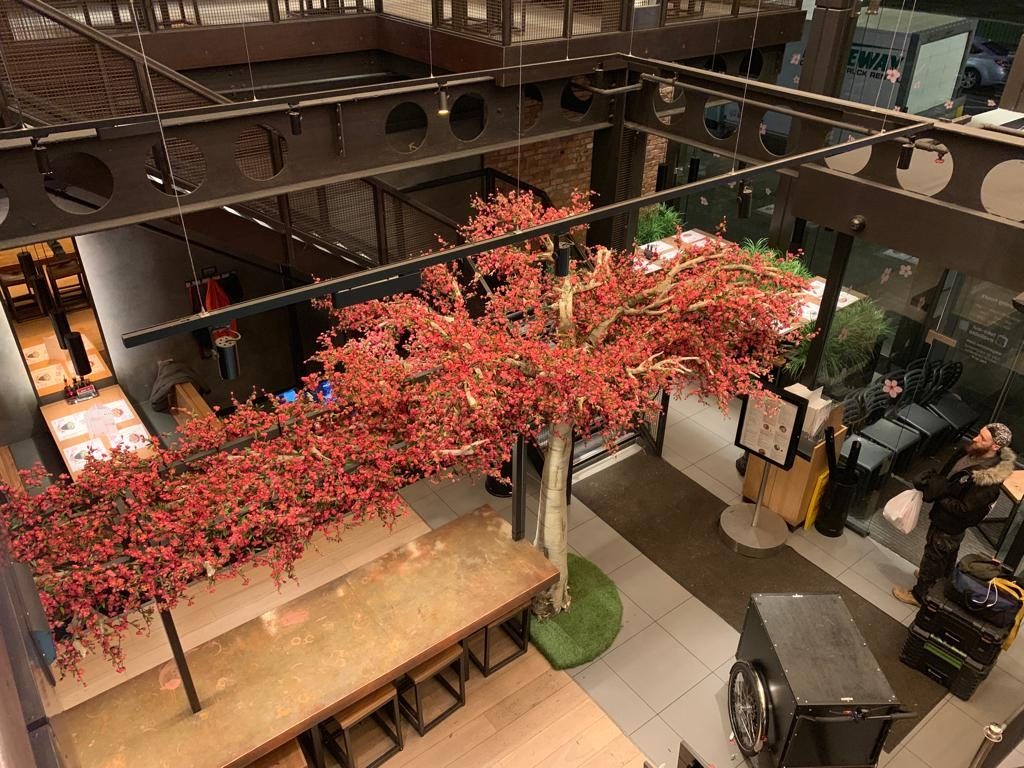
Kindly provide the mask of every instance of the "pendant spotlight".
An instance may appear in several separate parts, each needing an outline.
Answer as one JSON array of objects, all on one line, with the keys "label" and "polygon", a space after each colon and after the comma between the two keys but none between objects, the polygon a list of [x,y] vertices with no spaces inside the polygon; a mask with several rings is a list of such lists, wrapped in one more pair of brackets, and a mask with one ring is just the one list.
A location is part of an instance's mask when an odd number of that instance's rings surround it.
[{"label": "pendant spotlight", "polygon": [[294,137],[302,134],[302,115],[298,108],[294,105],[290,105],[287,114],[290,121],[291,132]]},{"label": "pendant spotlight", "polygon": [[446,86],[441,86],[438,93],[439,97],[437,113],[441,117],[450,115],[449,98],[449,94]]},{"label": "pendant spotlight", "polygon": [[31,143],[35,160],[39,173],[46,177],[51,177],[53,173],[48,155],[48,151],[46,146],[40,143],[38,139],[33,137]]},{"label": "pendant spotlight", "polygon": [[237,344],[241,337],[239,333],[228,328],[220,328],[212,331],[212,335],[221,378],[226,381],[236,380],[239,376],[239,361]]},{"label": "pendant spotlight", "polygon": [[911,141],[901,143],[900,151],[897,162],[897,168],[901,170],[906,170],[910,168],[915,147],[915,144]]},{"label": "pendant spotlight", "polygon": [[737,199],[738,211],[737,216],[741,219],[750,218],[752,207],[753,190],[745,181],[741,180],[738,186]]},{"label": "pendant spotlight", "polygon": [[72,331],[64,336],[65,347],[70,355],[75,373],[78,378],[86,378],[92,371],[92,366],[81,333]]},{"label": "pendant spotlight", "polygon": [[557,242],[555,258],[555,276],[561,278],[568,277],[570,269],[571,243],[568,237],[560,237]]}]

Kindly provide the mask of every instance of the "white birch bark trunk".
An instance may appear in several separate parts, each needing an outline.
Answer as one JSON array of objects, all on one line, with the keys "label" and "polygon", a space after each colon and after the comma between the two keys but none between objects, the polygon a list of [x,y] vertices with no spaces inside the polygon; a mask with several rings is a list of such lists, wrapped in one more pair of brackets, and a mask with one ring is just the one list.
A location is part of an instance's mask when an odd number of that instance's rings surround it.
[{"label": "white birch bark trunk", "polygon": [[547,591],[538,596],[534,605],[535,614],[542,617],[551,616],[569,608],[571,600],[568,588],[567,544],[568,510],[566,494],[569,464],[571,455],[573,424],[566,422],[551,424],[550,434],[541,481],[538,514],[538,523],[535,543],[558,569],[560,573],[559,581]]}]

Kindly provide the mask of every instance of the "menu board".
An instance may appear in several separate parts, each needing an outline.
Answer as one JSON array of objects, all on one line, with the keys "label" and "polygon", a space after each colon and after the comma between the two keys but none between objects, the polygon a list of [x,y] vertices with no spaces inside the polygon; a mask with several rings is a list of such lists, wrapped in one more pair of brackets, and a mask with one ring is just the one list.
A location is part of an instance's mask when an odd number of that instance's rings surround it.
[{"label": "menu board", "polygon": [[755,402],[749,397],[744,397],[735,441],[735,445],[786,471],[792,466],[802,430],[807,408],[807,400],[784,390],[769,390],[776,397],[763,403]]}]

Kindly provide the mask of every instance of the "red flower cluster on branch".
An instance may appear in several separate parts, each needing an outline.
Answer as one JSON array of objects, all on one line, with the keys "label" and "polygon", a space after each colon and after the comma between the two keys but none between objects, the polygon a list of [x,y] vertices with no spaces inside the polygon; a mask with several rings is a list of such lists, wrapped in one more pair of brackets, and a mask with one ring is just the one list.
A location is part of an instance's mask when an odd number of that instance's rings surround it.
[{"label": "red flower cluster on branch", "polygon": [[[14,559],[31,564],[56,638],[61,671],[78,673],[83,652],[100,653],[122,668],[121,638],[129,631],[146,632],[155,607],[174,608],[197,581],[240,577],[252,565],[267,566],[276,580],[287,578],[315,532],[339,537],[346,528],[374,518],[390,526],[400,509],[399,488],[420,477],[497,471],[517,434],[534,435],[556,423],[613,437],[658,410],[657,392],[695,386],[699,396],[727,402],[734,394],[759,391],[758,380],[786,336],[779,329],[799,326],[797,293],[803,283],[769,258],[718,239],[696,249],[685,248],[658,273],[638,269],[632,254],[585,247],[572,260],[568,277],[555,276],[552,242],[546,238],[482,253],[471,266],[460,263],[427,268],[420,291],[335,312],[335,327],[321,338],[320,372],[307,382],[312,392],[326,378],[335,396],[316,402],[242,404],[226,419],[210,417],[187,424],[174,448],[157,447],[150,459],[117,450],[109,461],[91,461],[73,484],[66,477],[46,487],[41,469],[24,474],[35,496],[12,491],[1,516]],[[563,218],[588,207],[581,195],[564,209],[544,208],[530,193],[512,193],[476,203],[476,213],[462,234],[471,242]]]}]

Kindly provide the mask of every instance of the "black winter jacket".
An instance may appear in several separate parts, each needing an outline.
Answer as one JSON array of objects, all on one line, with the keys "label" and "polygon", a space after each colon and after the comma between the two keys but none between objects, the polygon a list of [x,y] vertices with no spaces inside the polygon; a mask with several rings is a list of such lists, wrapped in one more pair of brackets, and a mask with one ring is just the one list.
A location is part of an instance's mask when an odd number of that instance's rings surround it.
[{"label": "black winter jacket", "polygon": [[1010,448],[1004,447],[994,456],[989,459],[948,476],[957,462],[965,455],[961,450],[946,464],[941,473],[927,473],[915,483],[915,487],[922,491],[924,502],[934,502],[930,512],[931,525],[944,532],[955,535],[963,534],[967,529],[980,523],[987,515],[992,505],[999,497],[1001,483],[1014,471],[1016,456]]}]

